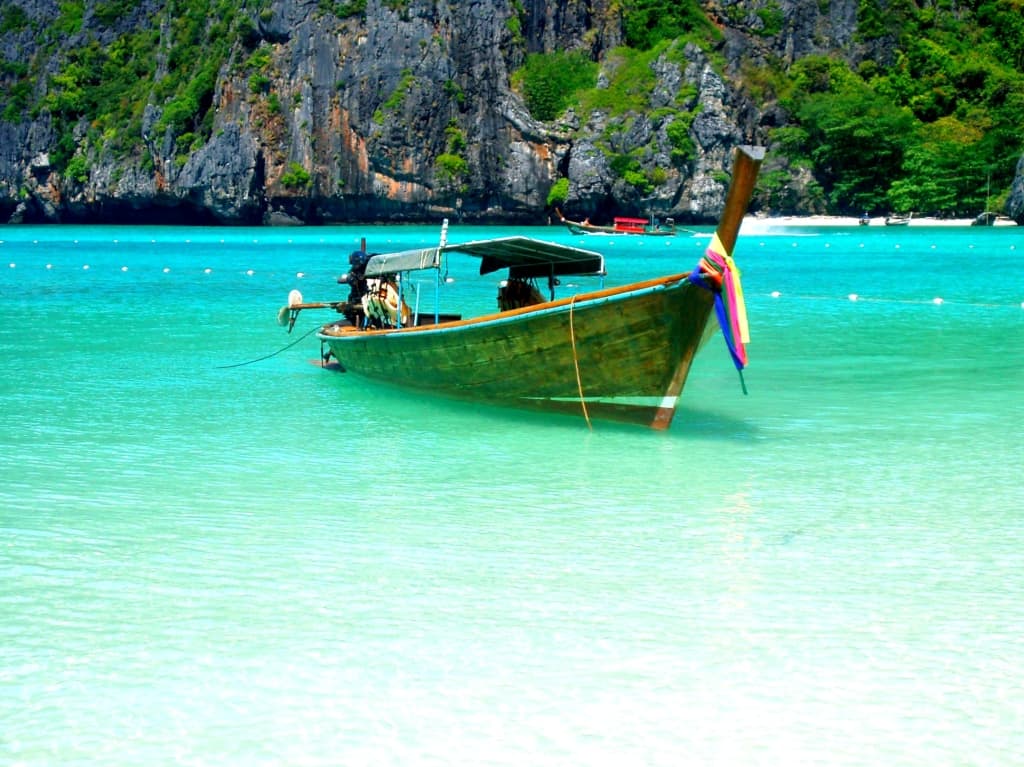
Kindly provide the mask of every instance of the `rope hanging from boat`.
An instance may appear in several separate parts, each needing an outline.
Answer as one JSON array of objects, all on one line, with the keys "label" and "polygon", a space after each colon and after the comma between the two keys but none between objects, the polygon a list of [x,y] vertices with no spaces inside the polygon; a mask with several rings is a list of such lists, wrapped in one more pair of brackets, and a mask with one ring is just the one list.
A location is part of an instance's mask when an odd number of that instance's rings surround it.
[{"label": "rope hanging from boat", "polygon": [[701,260],[690,276],[690,282],[713,291],[716,316],[728,349],[738,372],[743,392],[748,394],[742,372],[747,363],[746,345],[750,340],[746,309],[740,277],[740,271],[716,233]]},{"label": "rope hanging from boat", "polygon": [[273,357],[293,347],[313,333],[321,329],[321,326],[317,325],[291,343],[273,352],[257,358],[243,362],[226,365],[217,366],[217,369],[226,369],[244,366],[265,360]]},{"label": "rope hanging from boat", "polygon": [[576,296],[574,295],[570,301],[569,320],[569,325],[575,371],[582,411],[588,427],[592,432],[593,429],[586,405],[583,392],[574,330],[574,307]]}]

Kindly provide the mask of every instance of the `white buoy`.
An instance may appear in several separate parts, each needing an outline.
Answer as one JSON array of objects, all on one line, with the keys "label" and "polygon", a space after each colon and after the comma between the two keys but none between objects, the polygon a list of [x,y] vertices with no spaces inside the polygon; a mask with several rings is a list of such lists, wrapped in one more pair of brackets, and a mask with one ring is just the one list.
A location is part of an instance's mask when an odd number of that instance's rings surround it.
[{"label": "white buoy", "polygon": [[165,274],[170,272],[170,268],[168,267],[164,267],[163,271]]},{"label": "white buoy", "polygon": [[245,273],[249,276],[253,276],[254,274],[254,270],[250,269]]},{"label": "white buoy", "polygon": [[126,266],[122,266],[121,269],[122,272],[126,272],[128,271],[128,267]]},{"label": "white buoy", "polygon": [[856,302],[859,298],[858,294],[854,293],[852,293],[848,295],[848,299],[853,302]]},{"label": "white buoy", "polygon": [[289,292],[288,299],[288,306],[295,306],[303,303],[303,299],[301,292],[296,289],[294,289]]},{"label": "white buoy", "polygon": [[212,273],[212,269],[211,268],[207,268],[203,270],[205,274],[209,274]]},{"label": "white buoy", "polygon": [[943,299],[940,297],[935,297],[932,301],[932,303],[936,305],[940,305],[943,303]]},{"label": "white buoy", "polygon": [[296,278],[301,279],[305,276],[303,272],[297,272],[296,274]]},{"label": "white buoy", "polygon": [[770,295],[774,298],[779,298],[781,294],[780,291],[775,290],[777,291],[772,291]]},{"label": "white buoy", "polygon": [[87,270],[90,268],[88,264],[86,264],[82,266],[83,270]]}]

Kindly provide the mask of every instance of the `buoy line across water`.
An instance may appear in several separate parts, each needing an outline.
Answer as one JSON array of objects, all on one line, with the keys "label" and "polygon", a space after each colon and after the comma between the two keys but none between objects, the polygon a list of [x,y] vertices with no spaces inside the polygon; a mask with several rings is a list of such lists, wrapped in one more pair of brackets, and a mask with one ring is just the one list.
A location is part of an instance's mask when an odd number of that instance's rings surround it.
[{"label": "buoy line across water", "polygon": [[[1024,299],[1019,303],[1006,303],[963,301],[937,296],[915,299],[868,295],[852,292],[845,295],[823,295],[787,294],[776,289],[766,294],[773,299],[783,299],[825,301],[829,300],[844,301],[855,303],[883,303],[913,305],[933,305],[938,306],[947,305],[991,308],[1010,307],[1024,309]],[[97,273],[90,264],[83,264],[79,267],[58,267],[51,263],[47,263],[42,267],[48,271],[60,268],[71,268],[78,271]],[[115,269],[124,275],[131,272],[135,274],[144,273],[145,270],[122,265]],[[235,272],[242,276],[250,278],[258,276],[257,272],[251,268]],[[293,274],[295,279],[305,279],[309,274],[301,270]],[[198,271],[206,276],[215,272],[211,267],[204,267]],[[25,268],[14,262],[10,262],[7,267],[12,270]],[[166,266],[159,269],[163,274],[171,274],[171,268]],[[179,269],[176,274],[188,273]],[[758,295],[748,292],[748,297]]]}]

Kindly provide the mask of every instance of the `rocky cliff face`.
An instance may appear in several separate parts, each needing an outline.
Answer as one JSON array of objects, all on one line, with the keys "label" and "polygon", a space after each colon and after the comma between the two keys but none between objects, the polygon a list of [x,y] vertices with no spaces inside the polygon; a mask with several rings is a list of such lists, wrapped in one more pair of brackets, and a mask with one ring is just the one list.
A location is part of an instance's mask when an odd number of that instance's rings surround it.
[{"label": "rocky cliff face", "polygon": [[1018,163],[1015,178],[1011,188],[1010,198],[1007,204],[1007,215],[1017,221],[1018,225],[1024,225],[1024,157],[1022,157]]},{"label": "rocky cliff face", "polygon": [[[447,216],[468,221],[540,223],[551,214],[547,194],[559,178],[569,179],[566,207],[578,215],[653,214],[693,222],[713,221],[722,207],[732,148],[740,143],[762,143],[775,117],[771,105],[753,103],[740,84],[741,65],[771,57],[788,59],[854,44],[856,0],[837,0],[824,7],[810,0],[706,2],[705,10],[724,32],[715,60],[694,44],[652,61],[656,84],[645,109],[616,115],[598,110],[541,123],[530,114],[511,77],[530,53],[581,49],[609,67],[609,54],[624,38],[618,3],[608,0],[495,0],[367,0],[364,13],[336,15],[351,4],[313,0],[276,0],[250,12],[253,35],[217,73],[208,106],[210,128],[183,151],[180,133],[167,126],[167,101],[152,95],[138,125],[145,151],[119,152],[93,137],[86,119],[74,125],[75,153],[86,161],[75,173],[53,167],[52,158],[62,141],[49,112],[0,111],[0,220],[68,222],[134,221],[269,224],[393,220],[423,221]],[[37,31],[61,10],[55,0],[11,0],[31,23],[0,32],[0,52],[8,63],[49,57],[44,70],[53,75],[62,69],[61,54],[39,43]],[[99,20],[91,3],[70,45],[93,39],[107,45],[127,30],[160,24],[162,40],[174,19],[169,0],[124,0],[122,16]],[[673,154],[672,124],[681,109],[693,118],[686,133],[693,149],[682,159]],[[633,184],[611,165],[615,154],[631,154],[654,184]],[[258,89],[242,61],[253,49],[264,54]],[[761,12],[770,5],[782,12],[781,30],[767,34]],[[36,97],[49,87],[39,78]],[[160,68],[175,65],[157,56]]]}]

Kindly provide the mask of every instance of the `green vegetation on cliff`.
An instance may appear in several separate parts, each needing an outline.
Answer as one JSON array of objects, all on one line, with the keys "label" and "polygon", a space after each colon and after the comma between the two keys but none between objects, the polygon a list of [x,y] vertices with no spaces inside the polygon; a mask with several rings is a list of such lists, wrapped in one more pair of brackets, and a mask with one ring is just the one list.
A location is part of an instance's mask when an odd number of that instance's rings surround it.
[{"label": "green vegetation on cliff", "polygon": [[[747,88],[761,105],[776,102],[783,108],[789,122],[770,134],[772,154],[784,157],[790,171],[767,172],[761,186],[762,204],[781,210],[799,202],[789,197],[790,176],[802,168],[810,171],[816,182],[799,203],[817,198],[823,212],[848,213],[893,211],[965,216],[1003,206],[1024,142],[1024,0],[975,0],[966,4],[916,4],[908,0],[860,0],[857,37],[860,41],[891,39],[889,64],[862,59],[855,68],[838,54],[804,57],[789,67],[746,67]],[[565,65],[572,53],[533,55],[519,74],[527,103],[536,118],[550,121],[568,106],[619,113],[650,111],[649,96],[656,84],[651,65],[657,57],[679,52],[681,39],[693,41],[710,52],[720,35],[694,3],[669,0],[638,0],[622,3],[627,46],[609,52],[602,63],[606,80],[599,87],[586,67]],[[667,124],[674,164],[684,164],[693,150],[687,131],[694,115],[683,105]],[[778,31],[782,22],[778,5],[757,12],[761,37]],[[612,160],[623,179],[645,188],[634,161],[622,155]],[[730,15],[742,19],[742,5],[731,6]]]},{"label": "green vegetation on cliff", "polygon": [[[42,70],[43,56],[0,82],[6,106],[2,118],[9,121],[46,112],[52,117],[57,139],[49,161],[58,172],[66,169],[77,151],[106,160],[147,153],[147,142],[160,142],[169,130],[180,152],[187,153],[209,138],[212,127],[212,102],[218,75],[241,51],[258,42],[253,19],[271,0],[169,0],[158,15],[136,24],[133,15],[141,12],[142,0],[61,0],[59,14],[52,25],[36,29],[37,42],[46,50],[65,49],[68,35],[85,41],[57,57],[61,69],[49,76]],[[161,107],[161,115],[149,136],[142,128],[147,104]],[[8,26],[22,17],[7,9],[0,22]],[[84,142],[78,133],[81,123],[88,126]],[[91,33],[81,34],[88,17]],[[6,61],[0,71],[10,74]],[[34,101],[32,94],[43,94]]]},{"label": "green vegetation on cliff", "polygon": [[[778,1],[715,6],[713,20],[697,0],[618,0],[604,9],[618,26],[620,46],[604,50],[591,39],[578,51],[526,52],[528,15],[519,1],[508,6],[509,45],[523,64],[513,81],[535,119],[554,123],[571,107],[584,124],[593,111],[609,115],[613,124],[595,139],[615,173],[642,194],[649,194],[673,168],[684,175],[697,154],[691,130],[697,111],[696,93],[688,91],[654,110],[651,97],[659,85],[654,66],[667,60],[684,66],[686,45],[697,45],[721,74],[728,76],[721,28],[728,25],[751,42],[749,59],[739,67],[744,92],[758,108],[772,109],[772,130],[765,135],[773,158],[761,181],[761,205],[777,210],[812,204],[830,213],[902,211],[963,216],[1001,207],[1024,144],[1024,0],[967,0],[958,3],[905,0],[858,0],[854,60],[838,52],[804,57],[783,66],[781,36],[791,33],[793,5]],[[16,1],[0,7],[0,34],[11,43],[0,50],[27,50],[26,56],[0,57],[0,120],[13,124],[39,119],[53,135],[49,164],[68,180],[84,184],[98,165],[131,164],[147,172],[153,170],[154,158],[172,156],[180,166],[212,137],[218,88],[229,82],[244,84],[232,97],[252,101],[252,120],[280,121],[288,96],[276,92],[278,51],[263,25],[271,20],[272,0],[60,0],[56,17],[41,23]],[[432,159],[435,174],[456,191],[475,172],[464,142],[450,136],[445,150]],[[310,10],[343,30],[367,20],[364,0],[319,0]],[[652,167],[652,147],[632,146],[624,138],[637,114],[647,114],[672,168]],[[375,120],[398,119],[404,98],[418,86],[414,73],[404,70],[401,82],[376,105]],[[292,167],[281,183],[299,191],[313,186]],[[416,4],[387,0],[386,10],[407,19]],[[453,78],[443,91],[463,108],[466,95]],[[797,200],[793,195],[793,178],[813,178]]]},{"label": "green vegetation on cliff", "polygon": [[[987,198],[987,189],[1008,190],[1024,144],[1019,126],[1024,125],[1024,1],[995,0],[977,4],[975,13],[904,5],[889,8],[885,26],[880,19],[860,28],[861,34],[896,29],[898,42],[891,65],[884,66],[865,59],[855,73],[839,58],[819,56],[798,60],[780,81],[775,94],[790,116],[793,124],[775,131],[773,138],[792,161],[807,164],[820,184],[830,212],[886,211],[968,215],[1001,206],[1001,200]],[[866,17],[872,0],[861,2],[862,18]]]}]

